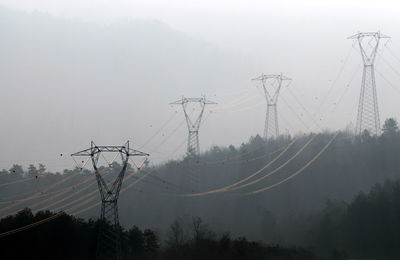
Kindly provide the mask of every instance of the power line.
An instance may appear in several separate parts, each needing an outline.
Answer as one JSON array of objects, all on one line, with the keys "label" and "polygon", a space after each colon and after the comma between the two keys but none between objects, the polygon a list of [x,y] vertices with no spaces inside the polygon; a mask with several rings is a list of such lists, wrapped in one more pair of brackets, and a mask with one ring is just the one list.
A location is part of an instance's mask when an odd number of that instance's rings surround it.
[{"label": "power line", "polygon": [[13,181],[6,183],[4,183],[0,184],[0,187],[2,187],[14,184],[25,182],[35,179],[36,179],[38,178],[34,176],[32,177],[24,178],[19,180]]},{"label": "power line", "polygon": [[286,148],[268,163],[260,169],[246,177],[232,184],[216,189],[202,192],[185,194],[180,194],[176,196],[185,197],[194,197],[208,195],[216,193],[227,192],[231,188],[236,186],[254,177],[259,174],[270,166],[282,156],[295,142],[298,138],[296,136]]},{"label": "power line", "polygon": [[63,211],[52,216],[41,220],[30,224],[22,227],[11,230],[6,232],[0,233],[0,238],[3,237],[17,233],[43,224],[53,220],[65,214]]},{"label": "power line", "polygon": [[61,179],[61,180],[34,194],[26,198],[6,207],[0,209],[0,212],[2,212],[11,208],[19,205],[26,201],[37,198],[38,197],[44,193],[48,191],[53,188],[58,186],[70,179],[78,175],[80,171],[78,171],[65,178]]},{"label": "power line", "polygon": [[341,76],[348,61],[353,51],[354,45],[354,43],[349,49],[349,50],[341,67],[340,68],[338,73],[334,80],[332,82],[326,95],[322,99],[320,104],[315,112],[312,116],[313,119],[315,119],[317,115],[321,110],[322,106],[325,104],[326,100],[332,91],[334,87],[338,81]]},{"label": "power line", "polygon": [[286,178],[272,185],[270,185],[261,189],[260,189],[246,193],[245,195],[251,195],[255,194],[271,189],[280,185],[286,182],[295,177],[301,173],[319,158],[326,150],[336,138],[340,132],[341,131],[337,131],[325,146],[308,162],[301,168]]},{"label": "power line", "polygon": [[249,182],[242,185],[230,188],[230,191],[241,189],[259,182],[264,179],[279,171],[281,169],[287,165],[293,160],[308,147],[308,146],[314,139],[317,135],[318,134],[313,134],[311,138],[296,152],[293,156],[278,167],[265,175],[260,177],[259,178]]},{"label": "power line", "polygon": [[175,111],[171,117],[161,125],[161,127],[149,138],[139,147],[139,149],[145,146],[150,142],[171,122],[173,118],[177,115],[178,111]]}]

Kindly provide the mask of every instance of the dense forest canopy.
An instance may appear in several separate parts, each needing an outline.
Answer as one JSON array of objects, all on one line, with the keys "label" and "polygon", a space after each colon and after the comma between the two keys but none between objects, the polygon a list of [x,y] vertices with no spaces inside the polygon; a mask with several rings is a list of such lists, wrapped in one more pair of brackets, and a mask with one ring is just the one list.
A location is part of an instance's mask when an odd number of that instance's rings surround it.
[{"label": "dense forest canopy", "polygon": [[[178,223],[182,229],[190,229],[193,218],[200,217],[218,235],[230,232],[233,237],[245,236],[253,240],[275,245],[314,247],[317,253],[330,257],[343,257],[347,255],[362,257],[384,257],[381,259],[396,259],[399,255],[397,230],[400,218],[399,199],[400,133],[395,119],[387,119],[380,136],[372,136],[367,132],[358,137],[348,132],[341,132],[323,154],[302,173],[272,189],[252,195],[248,193],[274,184],[290,176],[309,161],[332,139],[333,133],[307,134],[293,137],[287,136],[266,140],[256,136],[239,146],[220,147],[216,146],[202,154],[198,160],[192,160],[190,156],[180,160],[173,160],[161,165],[148,164],[136,174],[131,165],[127,172],[124,188],[141,178],[141,181],[121,194],[119,205],[122,227],[138,226],[155,230],[162,244],[167,240],[172,223]],[[53,189],[44,193],[42,198],[50,198],[47,202],[32,208],[33,212],[46,209],[66,210],[65,204],[73,205],[74,201],[90,191],[94,196],[98,196],[92,172],[89,167],[81,172],[78,168],[54,174],[47,171],[45,165],[30,165],[26,168],[16,164],[9,170],[3,170],[0,175],[1,183],[17,183],[1,187],[2,201],[2,214],[13,213],[21,207],[29,207],[42,199],[20,202],[27,194],[39,192],[52,182],[77,174],[55,190],[59,190],[75,184],[74,189],[65,195],[76,194],[56,204],[62,197],[51,199]],[[265,176],[277,169],[273,174],[252,184],[233,191],[192,197],[187,195],[221,188],[236,182],[265,167],[269,163],[269,167],[260,172],[254,179]],[[89,210],[80,212],[78,216],[97,219],[99,212],[98,206]],[[110,173],[119,171],[121,165],[115,161],[109,169]],[[83,205],[78,209],[83,209],[99,201],[98,197],[91,204]],[[83,183],[92,186],[81,192]],[[4,225],[1,230],[6,230],[12,226]],[[8,207],[14,203],[18,203],[16,207]]]}]

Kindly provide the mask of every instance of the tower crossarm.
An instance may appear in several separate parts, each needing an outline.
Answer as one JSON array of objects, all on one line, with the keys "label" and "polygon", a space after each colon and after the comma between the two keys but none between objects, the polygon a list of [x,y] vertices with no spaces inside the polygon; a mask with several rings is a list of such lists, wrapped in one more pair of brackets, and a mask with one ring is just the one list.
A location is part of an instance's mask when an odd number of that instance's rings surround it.
[{"label": "tower crossarm", "polygon": [[[279,93],[282,86],[282,82],[287,80],[291,80],[291,78],[287,77],[282,74],[261,74],[261,76],[251,79],[254,81],[260,81],[263,87],[264,92],[267,103],[271,105],[276,104],[276,103],[278,99]],[[277,84],[277,86],[274,91],[272,88],[270,91],[271,85],[272,84]]]},{"label": "tower crossarm", "polygon": [[79,157],[86,156],[93,156],[99,153],[106,152],[116,153],[116,152],[125,154],[128,156],[149,156],[149,154],[136,150],[129,148],[129,144],[128,141],[125,145],[121,146],[99,146],[95,145],[92,141],[91,145],[92,147],[81,151],[76,153],[71,154],[71,156],[81,156]]},{"label": "tower crossarm", "polygon": [[[127,142],[122,146],[98,146],[91,142],[91,148],[86,149],[76,153],[71,154],[72,158],[77,156],[82,157],[87,156],[91,157],[97,181],[101,196],[104,201],[114,200],[119,197],[119,192],[126,169],[128,162],[129,157],[136,156],[148,157],[149,154],[133,149],[129,147],[129,142]],[[119,153],[122,159],[123,167],[120,173],[116,179],[112,184],[110,188],[104,179],[100,174],[98,170],[97,164],[101,153],[105,152],[110,153]]]},{"label": "tower crossarm", "polygon": [[391,38],[388,36],[383,34],[378,31],[379,32],[360,32],[356,34],[349,37],[348,38],[348,39],[357,40],[360,50],[364,66],[373,66],[374,61],[376,56],[379,45],[380,39],[385,38]]},{"label": "tower crossarm", "polygon": [[[170,103],[172,105],[182,105],[186,120],[189,131],[198,131],[201,123],[201,121],[204,111],[206,105],[217,104],[217,103],[206,99],[204,95],[200,98],[190,98],[182,97],[180,100]],[[198,104],[200,108],[200,112],[193,122],[191,118],[188,110],[187,109],[187,105],[190,103],[198,103]]]},{"label": "tower crossarm", "polygon": [[381,38],[390,38],[392,37],[383,34],[379,31],[377,32],[360,32],[356,34],[349,37],[347,38],[350,39],[358,39],[362,37],[371,36]]}]

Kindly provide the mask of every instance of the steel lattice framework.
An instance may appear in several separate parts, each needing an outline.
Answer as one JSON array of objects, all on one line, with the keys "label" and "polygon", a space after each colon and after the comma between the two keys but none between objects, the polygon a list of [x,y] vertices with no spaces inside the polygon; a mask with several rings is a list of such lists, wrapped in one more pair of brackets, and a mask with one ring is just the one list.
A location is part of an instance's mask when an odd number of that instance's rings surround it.
[{"label": "steel lattice framework", "polygon": [[[187,98],[183,97],[179,100],[169,104],[176,105],[180,105],[183,107],[183,111],[185,116],[188,129],[187,155],[193,157],[198,157],[200,153],[199,136],[199,130],[201,123],[202,118],[204,111],[206,105],[213,104],[217,104],[217,103],[207,100],[204,95],[200,98]],[[195,116],[192,120],[189,112],[187,108],[189,104],[194,104],[198,106],[200,110],[197,116]]]},{"label": "steel lattice framework", "polygon": [[348,38],[350,39],[357,40],[359,47],[363,63],[363,73],[358,109],[356,127],[356,134],[360,134],[367,130],[370,134],[379,135],[381,130],[377,97],[374,67],[374,63],[378,49],[380,40],[382,38],[389,38],[389,37],[378,32],[362,32]]},{"label": "steel lattice framework", "polygon": [[[135,165],[139,170],[150,155],[145,153],[129,148],[129,141],[122,146],[98,146],[91,142],[91,146],[92,147],[70,155],[73,157],[87,157],[91,158],[101,198],[101,223],[99,232],[96,256],[97,259],[121,259],[121,247],[120,230],[118,214],[118,199],[125,173],[128,165],[128,161],[130,157],[135,156],[144,157],[140,165]],[[122,168],[114,181],[109,184],[101,175],[98,168],[98,162],[99,158],[102,153],[116,153],[120,155],[122,160]]]},{"label": "steel lattice framework", "polygon": [[267,75],[263,74],[256,78],[252,79],[252,80],[261,82],[264,92],[267,103],[267,107],[265,124],[264,133],[264,138],[266,139],[279,136],[279,130],[277,110],[277,103],[279,95],[280,90],[282,86],[282,82],[286,80],[291,80],[290,78],[286,77],[281,74],[277,75],[278,74],[269,74]]}]

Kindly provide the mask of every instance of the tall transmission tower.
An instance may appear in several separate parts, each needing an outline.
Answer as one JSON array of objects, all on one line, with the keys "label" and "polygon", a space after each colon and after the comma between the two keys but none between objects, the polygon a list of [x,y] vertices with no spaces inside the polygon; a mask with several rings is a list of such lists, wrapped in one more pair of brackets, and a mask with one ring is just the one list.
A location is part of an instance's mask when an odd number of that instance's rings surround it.
[{"label": "tall transmission tower", "polygon": [[[188,156],[194,157],[198,157],[200,153],[199,138],[199,130],[201,123],[202,118],[204,111],[206,105],[217,104],[217,103],[207,100],[204,95],[200,98],[188,98],[182,97],[180,100],[170,103],[172,105],[182,105],[184,114],[185,116],[189,134],[188,135],[187,152]],[[191,114],[195,114],[194,116]]]},{"label": "tall transmission tower", "polygon": [[[129,141],[122,146],[98,146],[91,142],[91,146],[92,147],[70,155],[73,157],[90,157],[92,162],[101,198],[101,221],[97,246],[96,259],[103,260],[116,259],[118,260],[122,258],[121,251],[121,243],[119,222],[118,213],[118,199],[124,176],[128,165],[128,161],[130,157],[135,156],[144,157],[142,163],[137,166],[138,170],[143,165],[149,155],[145,153],[129,148]],[[122,160],[122,167],[114,181],[108,182],[101,175],[99,171],[98,164],[99,158],[102,153],[116,153],[116,157],[119,154]]]},{"label": "tall transmission tower", "polygon": [[359,47],[363,63],[363,73],[359,101],[356,128],[356,134],[360,134],[366,130],[371,134],[377,135],[381,132],[378,104],[377,98],[374,65],[375,58],[378,50],[379,44],[381,38],[390,38],[387,36],[382,34],[379,32],[366,32],[358,33],[348,38],[350,39],[357,40]]},{"label": "tall transmission tower", "polygon": [[279,129],[277,111],[277,103],[280,90],[282,86],[283,81],[287,80],[291,80],[291,79],[282,75],[272,74],[267,75],[263,74],[256,78],[252,79],[252,80],[261,82],[264,92],[267,104],[266,118],[265,123],[264,134],[264,138],[266,139],[279,136]]}]

